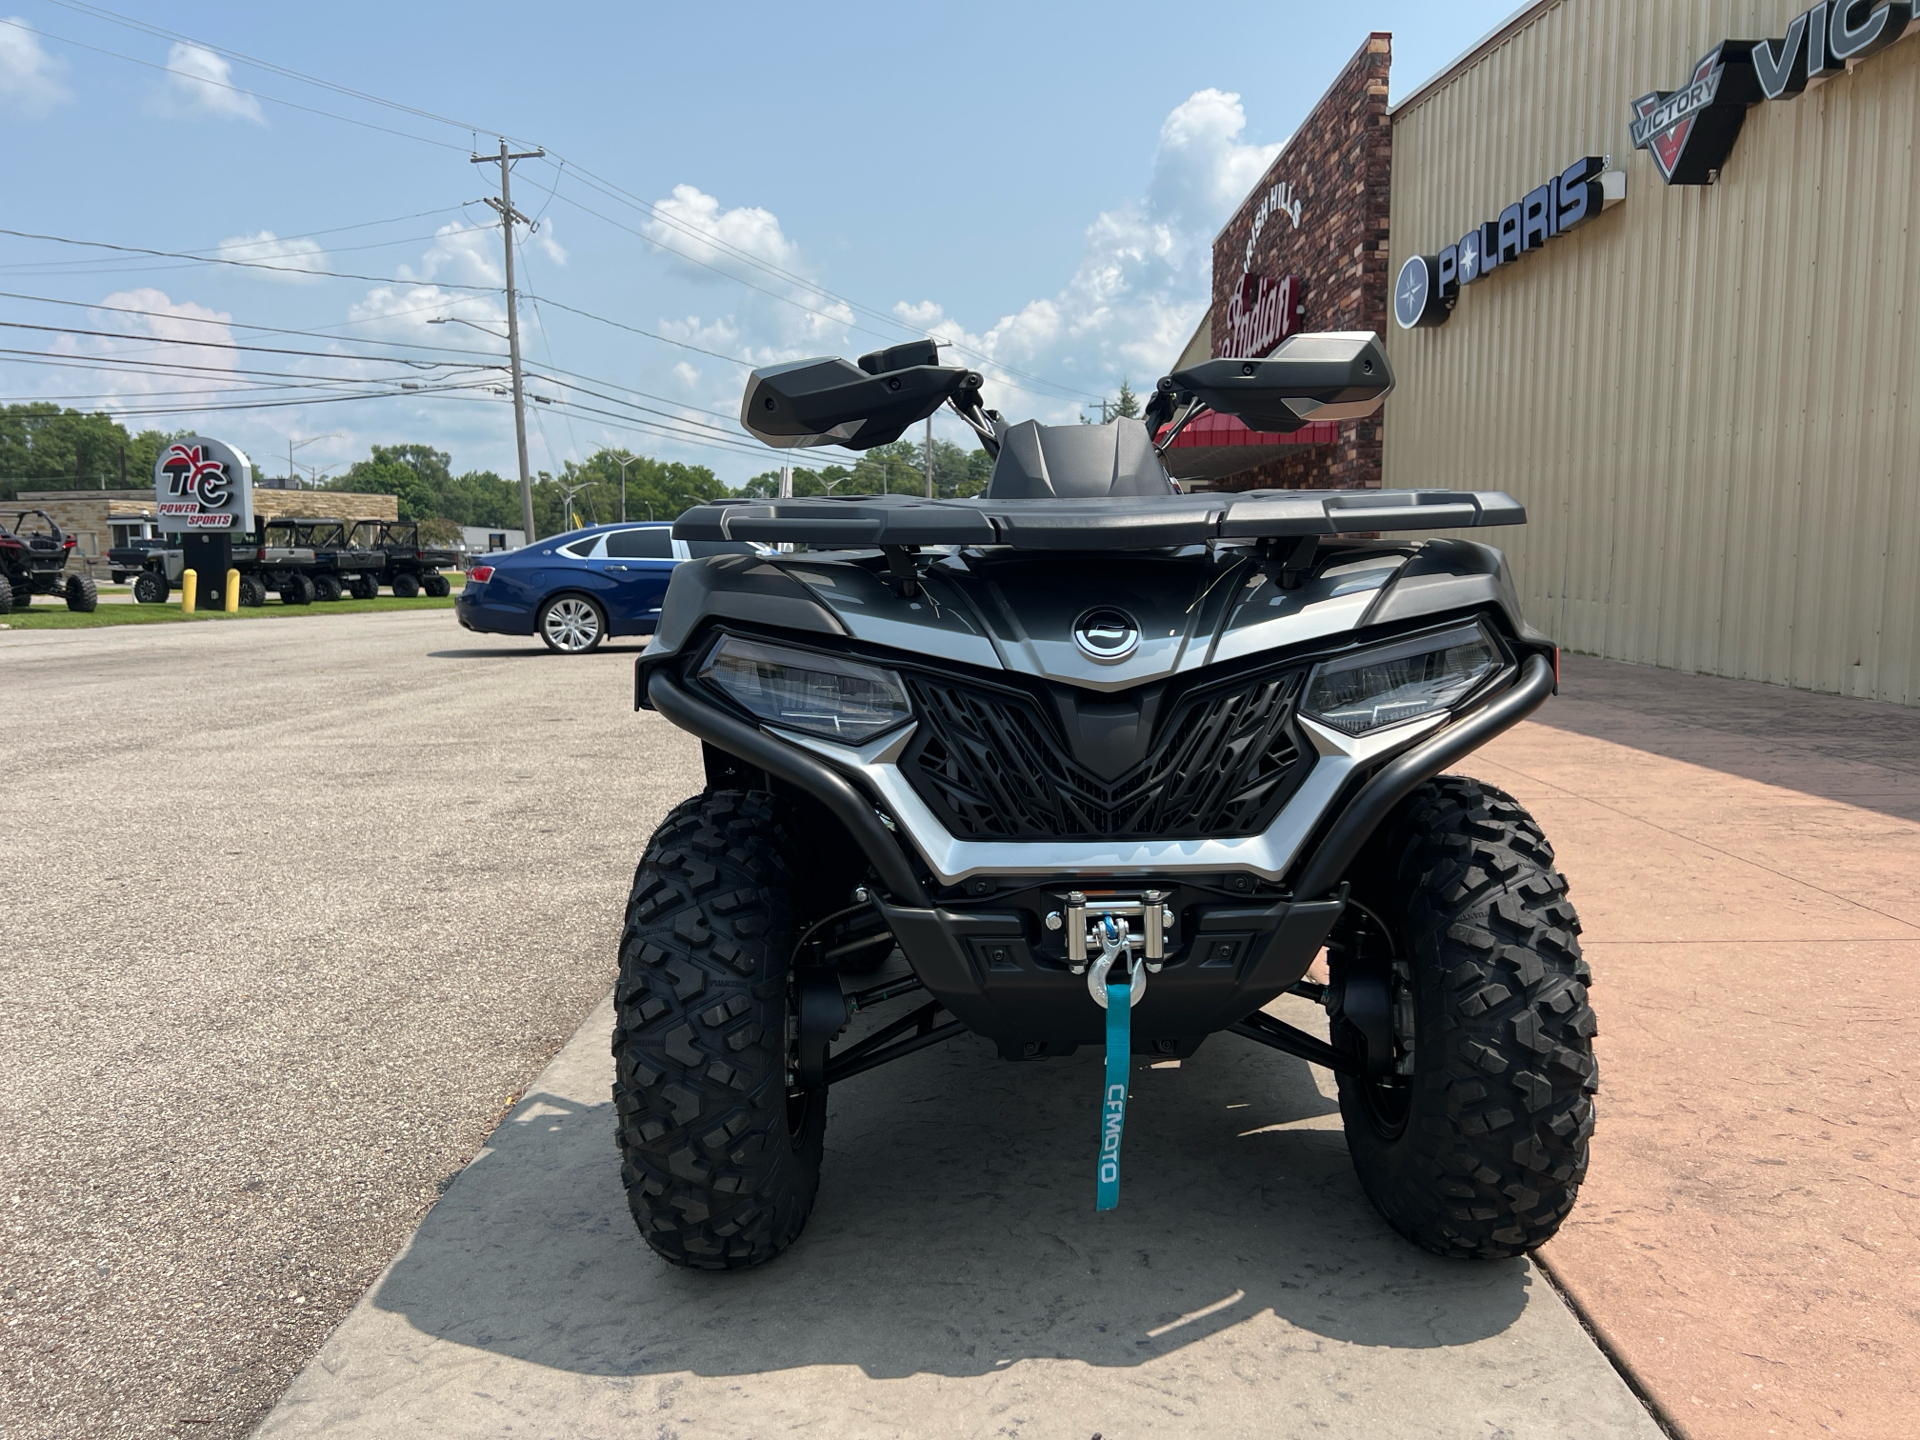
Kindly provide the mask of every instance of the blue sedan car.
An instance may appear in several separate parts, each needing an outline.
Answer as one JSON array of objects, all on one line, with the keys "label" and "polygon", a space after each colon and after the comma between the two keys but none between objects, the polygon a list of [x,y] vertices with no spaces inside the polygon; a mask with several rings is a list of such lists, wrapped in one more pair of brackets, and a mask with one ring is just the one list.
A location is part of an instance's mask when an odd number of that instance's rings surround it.
[{"label": "blue sedan car", "polygon": [[514,635],[538,634],[552,651],[577,655],[593,650],[608,636],[652,635],[673,570],[681,561],[722,553],[752,553],[757,548],[743,542],[687,542],[673,540],[669,523],[601,525],[546,538],[472,569],[454,607],[460,624],[469,631]]}]

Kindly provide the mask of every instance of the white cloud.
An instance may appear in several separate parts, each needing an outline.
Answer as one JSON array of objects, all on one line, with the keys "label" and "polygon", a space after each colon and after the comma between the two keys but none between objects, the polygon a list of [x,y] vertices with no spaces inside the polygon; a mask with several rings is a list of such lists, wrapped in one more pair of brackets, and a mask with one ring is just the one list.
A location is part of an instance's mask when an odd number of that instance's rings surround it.
[{"label": "white cloud", "polygon": [[275,268],[252,269],[250,273],[264,279],[284,283],[307,284],[319,279],[318,272],[328,269],[328,258],[323,248],[315,241],[302,237],[279,239],[271,230],[262,230],[254,234],[232,237],[219,241],[218,254],[221,259]]},{"label": "white cloud", "polygon": [[74,97],[61,79],[69,67],[64,59],[48,54],[25,20],[15,16],[0,22],[0,110],[19,119],[40,119]]},{"label": "white cloud", "polygon": [[[1124,376],[1141,393],[1167,369],[1204,311],[1210,295],[1212,238],[1235,205],[1253,188],[1282,146],[1244,142],[1247,119],[1238,94],[1203,88],[1170,111],[1161,127],[1145,194],[1099,214],[1086,229],[1086,247],[1071,277],[1054,293],[1033,298],[975,332],[934,298],[897,302],[892,309],[903,325],[957,343],[947,358],[981,366],[989,377],[989,402],[1014,417],[1063,422],[1077,417],[1082,402],[1059,393],[1062,388],[1111,396]],[[720,241],[794,273],[805,274],[804,259],[773,213],[753,206],[724,210],[715,198],[685,183],[655,205],[685,228],[650,221],[648,236],[800,303],[796,306],[754,293],[739,297],[730,315],[660,321],[661,330],[675,338],[761,363],[832,351],[851,355],[884,342],[851,329],[857,317],[850,309],[743,265],[718,247]],[[1002,366],[1048,377],[1057,384],[1037,387]],[[738,384],[731,372],[712,381],[720,390]]]},{"label": "white cloud", "polygon": [[444,280],[457,284],[504,288],[503,256],[497,226],[450,223],[438,229],[418,268],[402,265],[396,268],[403,279],[426,281]]},{"label": "white cloud", "polygon": [[723,211],[718,200],[690,184],[679,184],[668,198],[655,202],[656,216],[645,221],[640,228],[648,237],[675,255],[684,271],[693,277],[715,278],[708,265],[761,282],[765,272],[741,261],[734,252],[743,252],[758,261],[792,271],[797,270],[799,259],[797,247],[783,232],[776,216],[763,208],[746,206]]},{"label": "white cloud", "polygon": [[[65,383],[86,374],[92,392],[111,397],[101,408],[192,390],[196,399],[211,402],[241,381],[233,372],[240,362],[226,314],[191,302],[175,302],[157,288],[141,288],[109,294],[91,315],[93,328],[120,332],[130,337],[59,335],[46,352],[65,360],[99,360],[106,362],[90,372],[67,367],[49,374]],[[135,418],[129,428],[172,428],[174,421],[150,422]],[[121,356],[140,362],[141,369],[124,369],[109,362]],[[183,368],[176,374],[157,373],[146,367],[172,364]],[[76,391],[90,387],[74,384],[65,387]]]},{"label": "white cloud", "polygon": [[257,97],[232,85],[232,67],[226,59],[201,47],[182,42],[173,44],[168,51],[166,80],[156,98],[156,108],[163,114],[182,118],[204,116],[227,119],[239,119],[263,126],[266,122]]}]

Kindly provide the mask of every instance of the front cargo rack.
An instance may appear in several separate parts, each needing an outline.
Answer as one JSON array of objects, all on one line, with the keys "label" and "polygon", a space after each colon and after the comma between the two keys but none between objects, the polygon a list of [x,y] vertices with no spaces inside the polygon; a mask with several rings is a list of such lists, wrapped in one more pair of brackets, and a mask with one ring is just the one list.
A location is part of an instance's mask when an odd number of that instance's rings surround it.
[{"label": "front cargo rack", "polygon": [[862,548],[929,545],[1000,546],[1036,550],[1098,550],[1159,549],[1217,541],[1473,528],[1525,524],[1524,506],[1499,491],[1403,490],[1316,491],[1261,490],[1245,492],[1060,499],[931,499],[896,495],[721,501],[693,507],[681,515],[672,529],[675,539],[802,543],[819,548]]}]

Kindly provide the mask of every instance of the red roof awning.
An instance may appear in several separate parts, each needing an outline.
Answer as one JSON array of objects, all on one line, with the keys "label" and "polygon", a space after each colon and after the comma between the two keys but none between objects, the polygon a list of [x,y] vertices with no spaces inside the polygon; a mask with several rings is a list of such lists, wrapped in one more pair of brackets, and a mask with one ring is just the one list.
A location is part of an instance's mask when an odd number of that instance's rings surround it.
[{"label": "red roof awning", "polygon": [[[1216,479],[1255,467],[1274,457],[1274,448],[1335,444],[1340,438],[1339,422],[1315,422],[1287,434],[1255,431],[1233,416],[1209,411],[1184,428],[1163,455],[1170,473],[1179,480]],[[1163,426],[1155,438],[1166,433]]]},{"label": "red roof awning", "polygon": [[[1284,446],[1330,444],[1339,440],[1339,422],[1313,422],[1292,433],[1259,432],[1252,430],[1236,417],[1216,411],[1208,411],[1184,428],[1169,449],[1233,446]],[[1165,434],[1164,425],[1155,437]],[[1258,462],[1249,458],[1250,465]]]}]

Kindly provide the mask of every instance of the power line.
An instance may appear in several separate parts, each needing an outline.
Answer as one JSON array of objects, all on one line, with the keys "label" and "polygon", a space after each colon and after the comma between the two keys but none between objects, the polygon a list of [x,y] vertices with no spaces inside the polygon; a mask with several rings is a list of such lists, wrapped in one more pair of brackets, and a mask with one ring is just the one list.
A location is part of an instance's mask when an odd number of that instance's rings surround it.
[{"label": "power line", "polygon": [[442,281],[427,281],[285,266],[213,256],[195,255],[189,252],[171,251],[78,239],[0,227],[0,234],[55,243],[177,259],[302,275],[346,279],[388,285],[433,285],[440,288],[492,294],[501,293],[502,286],[478,286]]},{"label": "power line", "polygon": [[[360,127],[446,149],[463,150],[467,148],[312,107],[199,76],[189,76],[193,83],[214,87]],[[168,74],[179,74],[172,67],[36,29],[17,19],[0,19],[0,23],[39,37],[71,45]],[[133,24],[118,16],[122,23]],[[212,46],[200,46],[212,50]]]},{"label": "power line", "polygon": [[[513,138],[488,126],[478,125],[405,104],[318,77],[295,69],[201,40],[109,10],[104,7],[83,3],[78,0],[53,0],[64,8],[149,34],[195,45],[212,52],[296,81],[372,104],[469,132],[486,131],[497,134],[503,143]],[[915,327],[907,325],[891,314],[840,295],[815,282],[763,260],[717,237],[687,226],[676,217],[663,213],[660,208],[634,195],[618,184],[556,153],[551,158],[561,166],[570,166],[594,188],[614,199],[623,201],[714,248],[732,254],[744,263],[771,274],[874,317],[908,334],[914,333]],[[944,342],[962,353],[972,355],[982,363],[1007,375],[1016,376],[1078,398],[1099,398],[1090,392],[1019,369],[957,342]],[[262,95],[258,97],[355,124],[364,125],[369,123],[298,105],[271,96]],[[446,148],[459,148],[403,132],[388,130],[384,133],[401,135]],[[703,263],[669,246],[660,246],[697,264]],[[732,275],[728,276],[757,290],[761,288]],[[134,63],[165,69],[150,62],[134,60]],[[620,226],[608,217],[598,216],[608,223]],[[799,307],[816,314],[823,313],[806,306]],[[650,243],[661,244],[658,240],[643,235]],[[729,272],[710,266],[723,275]],[[119,52],[100,51],[114,56]],[[239,87],[222,86],[235,91]],[[249,91],[237,91],[244,94],[256,94]],[[826,316],[831,319],[838,321],[840,317]],[[1016,390],[1027,387],[1012,385]],[[368,126],[376,130],[386,127]],[[126,60],[134,57],[117,56]],[[569,203],[579,204],[569,198]],[[877,332],[866,330],[870,335]]]},{"label": "power line", "polygon": [[[181,323],[308,338],[333,339],[345,344],[364,345],[379,344],[437,354],[498,359],[498,352],[461,347],[447,347],[394,339],[376,342],[349,336],[335,336],[324,330],[309,330],[269,326],[235,320],[219,320],[125,306],[116,306],[19,293],[0,291],[0,299],[13,299],[64,307],[141,316]],[[547,366],[557,376],[604,386],[727,421],[737,419],[733,412],[717,411],[637,389],[619,382],[551,364]],[[447,308],[443,303],[388,313],[362,321],[343,322],[348,325],[371,323],[383,319]],[[409,357],[386,357],[326,352],[296,352],[346,360],[390,359],[398,364]],[[550,383],[563,384],[567,381],[548,376]],[[191,343],[183,339],[164,341],[170,344]],[[238,342],[219,342],[224,349],[230,343],[240,349]],[[159,339],[152,336],[130,336],[126,338]],[[530,304],[540,297],[528,295]],[[62,329],[59,333],[78,333]]]},{"label": "power line", "polygon": [[[27,322],[0,321],[1,328],[100,338],[140,340],[161,346],[183,346],[373,363],[377,362],[431,368],[451,363],[396,356],[343,355],[338,353],[283,347],[253,345],[234,341],[227,342],[158,336],[145,334],[31,324]],[[496,364],[479,368],[503,369]]]}]

